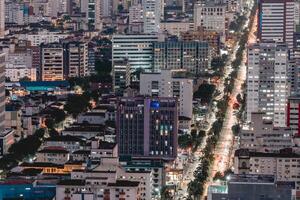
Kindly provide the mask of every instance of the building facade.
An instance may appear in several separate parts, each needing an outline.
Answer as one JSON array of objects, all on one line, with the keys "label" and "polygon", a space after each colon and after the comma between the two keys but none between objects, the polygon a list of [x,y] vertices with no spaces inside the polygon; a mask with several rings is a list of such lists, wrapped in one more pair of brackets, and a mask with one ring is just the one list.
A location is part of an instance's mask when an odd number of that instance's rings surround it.
[{"label": "building facade", "polygon": [[132,71],[134,71],[138,69],[152,69],[153,67],[153,42],[157,42],[159,40],[159,36],[157,35],[114,35],[112,39],[112,64],[114,68],[115,63],[118,62],[127,60],[130,66]]},{"label": "building facade", "polygon": [[295,136],[299,137],[300,135],[300,97],[298,96],[291,96],[290,98],[289,96],[287,107],[287,127],[290,127],[293,132]]},{"label": "building facade", "polygon": [[53,44],[42,45],[41,48],[41,65],[42,63],[41,70],[41,79],[44,81],[58,81],[63,80],[65,79],[64,74],[65,70],[64,69],[64,58],[63,53],[64,55],[64,49],[62,44],[58,43],[51,43]]},{"label": "building facade", "polygon": [[294,21],[294,0],[259,0],[258,21],[258,37],[261,41],[268,40],[274,40],[277,42],[282,42],[286,43],[291,50],[293,47]]},{"label": "building facade", "polygon": [[5,0],[0,0],[0,37],[4,37],[5,33]]},{"label": "building facade", "polygon": [[194,27],[196,28],[201,27],[206,31],[215,31],[222,34],[223,41],[225,41],[226,27],[226,4],[217,4],[212,1],[208,1],[210,2],[195,4],[194,7]]},{"label": "building facade", "polygon": [[140,95],[146,95],[160,97],[177,97],[179,101],[179,116],[183,116],[192,119],[192,107],[193,85],[193,80],[191,79],[178,76],[176,78],[176,73],[169,70],[163,70],[159,73],[142,73],[140,76]]},{"label": "building facade", "polygon": [[5,123],[5,55],[4,53],[0,53],[0,131],[4,129]]},{"label": "building facade", "polygon": [[145,97],[142,96],[138,97],[126,97],[120,98],[118,102],[116,122],[117,128],[117,142],[119,145],[119,155],[129,155],[133,157],[158,158],[160,159],[173,160],[177,157],[177,152],[178,112],[178,102],[176,98],[168,97]]},{"label": "building facade", "polygon": [[252,44],[248,48],[248,57],[247,80],[247,121],[251,121],[251,112],[266,112],[265,119],[273,120],[275,127],[285,127],[286,123],[286,109],[288,93],[288,80],[287,76],[288,60],[288,49],[286,45],[281,43],[277,43],[272,41],[273,42],[268,42]]},{"label": "building facade", "polygon": [[209,69],[211,62],[211,55],[210,48],[207,42],[185,42],[177,41],[175,42],[155,42],[153,47],[154,61],[154,70],[159,71],[164,69],[173,70],[185,70],[194,74],[197,75]]},{"label": "building facade", "polygon": [[162,6],[163,8],[162,1],[160,0],[143,0],[142,4],[143,6],[143,10],[144,16],[143,14],[144,29],[144,33],[148,34],[151,33],[156,33],[160,32],[160,22],[161,16],[163,13]]},{"label": "building facade", "polygon": [[252,117],[250,126],[244,126],[239,135],[240,138],[239,143],[239,148],[244,149],[248,149],[252,151],[265,152],[278,152],[282,149],[287,148],[293,148],[295,145],[293,139],[294,135],[291,128],[285,127],[275,127],[271,121],[263,120],[264,113],[252,113],[251,116]]},{"label": "building facade", "polygon": [[244,174],[261,175],[259,174],[267,175],[271,175],[275,176],[276,180],[277,181],[290,182],[294,182],[296,186],[296,189],[299,189],[300,178],[299,177],[299,166],[300,158],[299,154],[293,153],[288,151],[284,151],[277,153],[272,153],[252,152],[246,149],[240,149],[235,152],[234,161],[234,174]]},{"label": "building facade", "polygon": [[9,81],[17,82],[22,78],[28,77],[31,81],[36,81],[37,79],[36,71],[38,71],[33,67],[32,60],[33,62],[33,57],[31,51],[26,51],[28,52],[13,53],[9,53],[7,57],[6,64],[5,68],[6,68],[5,72],[5,76],[11,80]]}]

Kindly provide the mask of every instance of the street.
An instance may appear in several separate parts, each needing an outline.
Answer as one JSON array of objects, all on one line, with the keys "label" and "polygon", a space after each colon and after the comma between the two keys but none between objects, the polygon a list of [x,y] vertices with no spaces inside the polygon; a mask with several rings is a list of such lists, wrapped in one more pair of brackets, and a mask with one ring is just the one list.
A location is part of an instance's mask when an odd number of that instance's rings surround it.
[{"label": "street", "polygon": [[[242,92],[242,86],[246,79],[246,50],[243,51],[244,55],[242,63],[238,71],[238,77],[235,81],[233,89],[231,95],[231,100],[227,109],[223,125],[222,132],[221,130],[219,141],[215,149],[214,154],[215,159],[211,167],[210,173],[207,184],[205,186],[204,191],[205,191],[203,196],[206,196],[208,187],[212,182],[214,176],[217,171],[223,172],[232,166],[232,156],[234,152],[233,145],[234,140],[231,127],[237,123],[237,121],[233,107],[234,102],[236,102],[236,96]],[[199,158],[201,154],[202,149],[206,146],[207,137],[205,137],[202,143],[200,148],[195,152],[194,157],[197,159],[184,168],[183,179],[181,190],[178,191],[176,199],[183,199],[189,195],[187,189],[188,183],[194,179],[193,173],[199,165]],[[225,97],[224,93],[225,85],[224,81],[228,78],[233,70],[231,64],[236,58],[236,53],[239,47],[238,41],[228,56],[228,60],[224,68],[224,75],[221,80],[220,84],[215,88],[221,93],[213,100],[219,100]],[[215,115],[217,111],[216,107],[215,109],[211,109],[210,113],[206,114],[210,117],[207,121],[209,122],[208,131],[216,119]],[[249,34],[249,38],[248,43],[252,43],[256,41],[255,33],[256,21],[255,19],[253,25]],[[250,11],[246,13],[247,20],[244,27],[248,27],[249,23],[250,15]],[[252,7],[253,3],[249,6]]]}]

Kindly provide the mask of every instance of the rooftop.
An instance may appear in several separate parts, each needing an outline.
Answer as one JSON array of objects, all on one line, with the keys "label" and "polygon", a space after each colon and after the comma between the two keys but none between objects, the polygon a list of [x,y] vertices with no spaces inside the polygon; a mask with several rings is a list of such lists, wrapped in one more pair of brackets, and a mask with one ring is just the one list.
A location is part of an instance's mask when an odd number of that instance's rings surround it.
[{"label": "rooftop", "polygon": [[108,183],[108,186],[117,187],[136,187],[141,183],[133,181],[121,180],[117,180],[116,183]]},{"label": "rooftop", "polygon": [[33,167],[31,168],[40,167],[51,167],[64,168],[64,166],[59,164],[51,163],[44,162],[40,162],[28,163],[24,162],[19,166],[24,167],[29,167],[27,168]]},{"label": "rooftop", "polygon": [[69,141],[80,142],[84,141],[79,138],[74,136],[66,135],[61,135],[63,136],[58,136],[47,138],[46,141],[58,141],[56,142],[64,141],[68,142]]},{"label": "rooftop", "polygon": [[116,148],[114,147],[118,144],[116,143],[112,143],[104,141],[100,141],[99,144],[99,149],[111,149]]},{"label": "rooftop", "polygon": [[243,174],[235,174],[230,176],[230,182],[237,182],[242,183],[240,182],[247,183],[274,183],[275,181],[275,177],[272,175],[261,175]]},{"label": "rooftop", "polygon": [[62,185],[77,186],[84,186],[85,184],[85,180],[75,179],[71,180],[62,180],[58,183],[56,184],[58,185]]},{"label": "rooftop", "polygon": [[235,156],[238,157],[269,157],[286,158],[300,158],[300,155],[290,151],[291,150],[286,149],[282,150],[278,153],[272,153],[258,152],[254,152],[250,151],[247,149],[239,149],[235,151]]},{"label": "rooftop", "polygon": [[77,150],[79,151],[74,151],[73,154],[80,154],[89,155],[90,154],[90,150]]},{"label": "rooftop", "polygon": [[46,153],[61,154],[66,154],[70,152],[64,149],[56,148],[57,149],[53,148],[45,148],[37,152],[40,153]]}]

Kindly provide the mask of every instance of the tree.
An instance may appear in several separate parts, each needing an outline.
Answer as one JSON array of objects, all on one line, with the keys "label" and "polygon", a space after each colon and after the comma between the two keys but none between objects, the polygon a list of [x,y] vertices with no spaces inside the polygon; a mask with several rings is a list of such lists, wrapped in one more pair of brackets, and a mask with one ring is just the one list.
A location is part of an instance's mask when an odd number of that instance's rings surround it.
[{"label": "tree", "polygon": [[222,173],[218,171],[219,172],[216,172],[215,176],[213,178],[214,181],[219,180],[223,180],[224,178],[224,177]]},{"label": "tree", "polygon": [[180,135],[178,138],[178,144],[180,148],[184,149],[191,148],[193,144],[193,143],[191,135],[187,134],[183,134],[185,135]]},{"label": "tree", "polygon": [[234,124],[236,125],[233,125],[231,129],[232,129],[233,134],[236,136],[238,135],[241,129],[240,125],[238,124]]},{"label": "tree", "polygon": [[123,11],[124,9],[124,8],[122,4],[119,4],[117,8],[118,8],[118,11],[119,13]]},{"label": "tree", "polygon": [[13,144],[9,149],[9,153],[13,154],[15,159],[20,160],[22,160],[25,156],[29,155],[33,155],[38,149],[42,143],[42,140],[44,136],[45,131],[44,129],[40,129],[36,131],[35,134],[31,135],[26,138],[21,140],[18,142]]},{"label": "tree", "polygon": [[70,85],[72,88],[76,86],[80,86],[83,90],[88,90],[90,87],[89,79],[88,78],[76,77],[71,77],[73,78],[69,78],[68,81]]},{"label": "tree", "polygon": [[53,129],[55,125],[54,119],[52,118],[47,118],[45,121],[45,125],[46,125],[48,129]]},{"label": "tree", "polygon": [[86,111],[90,104],[89,103],[89,99],[82,95],[69,95],[67,101],[66,106],[65,104],[64,108],[68,113],[73,115],[75,117],[79,114],[83,112],[84,111]]},{"label": "tree", "polygon": [[161,200],[169,200],[173,199],[171,194],[166,186],[164,186],[163,188],[162,186],[161,193]]},{"label": "tree", "polygon": [[211,101],[213,94],[215,90],[215,85],[207,84],[208,83],[205,83],[201,84],[197,91],[194,94],[194,98],[200,98],[202,103],[209,103]]},{"label": "tree", "polygon": [[19,82],[30,82],[32,80],[28,77],[27,76],[20,78]]},{"label": "tree", "polygon": [[195,180],[191,181],[188,185],[188,191],[191,196],[193,196],[193,199],[196,200],[200,198],[200,196],[203,192],[203,183],[198,182],[197,180]]},{"label": "tree", "polygon": [[49,134],[51,138],[52,137],[59,136],[59,134],[57,130],[53,128],[49,130]]},{"label": "tree", "polygon": [[236,97],[237,101],[241,104],[244,102],[241,94],[239,93]]},{"label": "tree", "polygon": [[97,75],[102,77],[103,76],[111,75],[110,74],[112,69],[112,65],[111,61],[107,60],[96,60],[95,65],[95,69],[97,73]]}]

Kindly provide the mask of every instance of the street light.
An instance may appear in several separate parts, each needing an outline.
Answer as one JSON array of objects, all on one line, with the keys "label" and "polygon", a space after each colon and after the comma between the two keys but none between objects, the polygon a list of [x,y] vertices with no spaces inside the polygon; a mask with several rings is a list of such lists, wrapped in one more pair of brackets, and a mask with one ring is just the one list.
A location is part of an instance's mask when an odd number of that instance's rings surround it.
[{"label": "street light", "polygon": [[226,180],[229,181],[230,181],[231,178],[229,174],[227,177],[226,175]]}]

